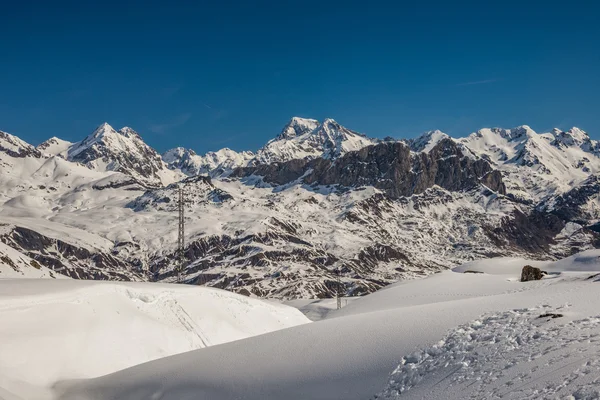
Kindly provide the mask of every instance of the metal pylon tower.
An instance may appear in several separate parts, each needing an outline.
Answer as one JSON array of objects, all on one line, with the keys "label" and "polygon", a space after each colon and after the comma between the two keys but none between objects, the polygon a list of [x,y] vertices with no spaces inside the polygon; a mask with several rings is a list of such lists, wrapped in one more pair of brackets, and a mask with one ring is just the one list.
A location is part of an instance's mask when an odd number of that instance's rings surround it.
[{"label": "metal pylon tower", "polygon": [[337,285],[336,292],[336,296],[337,308],[338,310],[342,308],[341,301],[342,290],[341,281],[341,269],[338,264],[338,266],[336,269],[336,281]]},{"label": "metal pylon tower", "polygon": [[179,216],[178,229],[178,264],[176,268],[177,270],[177,283],[181,282],[181,274],[184,268],[184,258],[185,254],[184,245],[185,245],[184,240],[185,228],[184,209],[185,207],[183,187],[179,185],[178,196],[178,212]]}]

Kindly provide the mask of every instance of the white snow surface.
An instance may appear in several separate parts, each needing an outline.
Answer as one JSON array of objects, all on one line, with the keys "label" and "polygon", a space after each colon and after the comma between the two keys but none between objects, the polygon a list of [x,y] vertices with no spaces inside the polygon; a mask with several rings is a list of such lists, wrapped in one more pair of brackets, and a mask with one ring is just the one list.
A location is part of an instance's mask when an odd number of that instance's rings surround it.
[{"label": "white snow surface", "polygon": [[0,279],[0,390],[0,399],[20,398],[25,399],[49,398],[49,386],[58,380],[96,377],[138,364],[166,356],[237,340],[264,333],[309,322],[297,309],[286,306],[254,299],[217,289],[194,286],[148,283],[124,283],[93,281],[38,279]]},{"label": "white snow surface", "polygon": [[[540,281],[520,283],[513,264],[532,264],[527,260],[487,260],[487,268],[482,264],[477,267],[493,273],[462,273],[458,271],[445,271],[423,279],[401,282],[352,302],[340,311],[330,311],[324,320],[213,347],[165,358],[92,380],[59,383],[54,395],[63,400],[122,399],[242,399],[246,400],[285,399],[437,399],[494,398],[539,399],[554,398],[597,399],[600,373],[600,291],[598,254],[588,252],[551,265],[555,271]],[[561,313],[560,318],[538,317],[549,313]]]},{"label": "white snow surface", "polygon": [[450,139],[450,136],[438,130],[432,130],[434,131],[429,131],[416,138],[409,141],[410,146],[412,151],[419,152],[423,152],[427,153],[433,149],[439,142],[445,139]]},{"label": "white snow surface", "polygon": [[52,137],[39,145],[35,148],[48,155],[59,155],[64,158],[66,158],[69,149],[74,143],[56,137]]}]

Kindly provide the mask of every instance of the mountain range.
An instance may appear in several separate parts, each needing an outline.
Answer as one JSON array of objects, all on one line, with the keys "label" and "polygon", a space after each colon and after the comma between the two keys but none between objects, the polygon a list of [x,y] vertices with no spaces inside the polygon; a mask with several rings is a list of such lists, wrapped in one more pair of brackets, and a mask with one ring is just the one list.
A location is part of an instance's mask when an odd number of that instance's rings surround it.
[{"label": "mountain range", "polygon": [[[457,139],[439,131],[430,131],[412,140],[374,139],[346,128],[330,118],[323,121],[294,117],[276,136],[256,152],[225,149],[200,155],[190,149],[175,148],[160,155],[129,127],[116,130],[105,122],[80,142],[72,143],[53,137],[36,147],[0,130],[0,241],[12,249],[1,257],[35,261],[36,265],[74,278],[155,281],[175,281],[177,257],[177,191],[183,185],[186,199],[186,236],[184,282],[225,288],[248,295],[286,299],[330,297],[336,292],[336,271],[340,271],[346,295],[354,296],[372,292],[394,281],[430,274],[470,260],[499,256],[553,260],[599,246],[600,144],[578,128],[536,134],[528,125],[510,129],[486,128]],[[31,262],[12,262],[26,268]]]}]

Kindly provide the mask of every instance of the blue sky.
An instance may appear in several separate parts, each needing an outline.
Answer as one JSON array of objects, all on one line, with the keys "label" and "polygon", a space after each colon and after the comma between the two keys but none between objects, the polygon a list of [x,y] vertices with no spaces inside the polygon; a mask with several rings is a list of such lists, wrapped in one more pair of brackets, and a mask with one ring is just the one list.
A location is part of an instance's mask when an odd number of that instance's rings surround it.
[{"label": "blue sky", "polygon": [[139,131],[148,143],[161,151],[180,145],[202,152],[225,147],[254,150],[276,135],[292,115],[321,119],[329,116],[346,126],[375,137],[412,137],[426,130],[437,129],[459,136],[487,126],[511,127],[527,123],[537,131],[578,126],[600,139],[600,24],[596,23],[600,7],[592,2],[488,2],[446,1],[401,2],[307,1],[91,2],[7,2],[3,7],[0,73],[0,129],[13,133],[36,145],[52,135],[73,141],[81,139],[105,120],[116,128],[127,125]]}]

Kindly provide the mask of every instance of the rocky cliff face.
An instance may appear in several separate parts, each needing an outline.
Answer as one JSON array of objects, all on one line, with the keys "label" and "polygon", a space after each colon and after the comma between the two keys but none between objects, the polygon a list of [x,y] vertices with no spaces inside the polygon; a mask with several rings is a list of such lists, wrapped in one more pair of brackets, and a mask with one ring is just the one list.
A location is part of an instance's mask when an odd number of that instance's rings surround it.
[{"label": "rocky cliff face", "polygon": [[464,154],[460,146],[450,139],[444,139],[437,143],[429,152],[413,153],[407,144],[399,142],[387,142],[365,147],[357,151],[349,153],[335,160],[321,158],[313,160],[294,160],[284,163],[262,165],[255,167],[241,168],[233,172],[233,176],[244,177],[252,175],[262,176],[266,182],[278,185],[289,183],[298,180],[307,184],[326,185],[340,185],[346,187],[372,186],[383,191],[392,198],[397,198],[419,194],[436,185],[451,191],[466,191],[483,184],[492,190],[504,195],[506,191],[500,172],[493,170],[488,161]]}]

